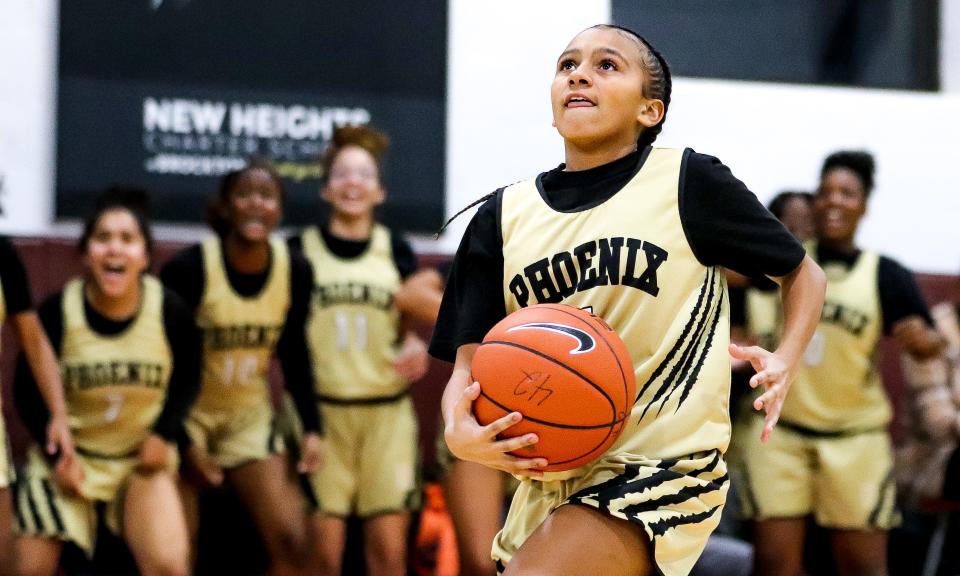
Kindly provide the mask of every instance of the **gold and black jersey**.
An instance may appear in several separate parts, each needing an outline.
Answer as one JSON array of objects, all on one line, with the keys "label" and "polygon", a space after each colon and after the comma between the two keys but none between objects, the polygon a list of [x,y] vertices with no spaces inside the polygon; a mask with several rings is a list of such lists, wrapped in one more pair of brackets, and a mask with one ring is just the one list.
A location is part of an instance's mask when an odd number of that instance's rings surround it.
[{"label": "gold and black jersey", "polygon": [[[874,252],[862,251],[851,267],[837,261],[821,264],[827,278],[825,302],[818,327],[805,352],[798,375],[784,403],[781,415],[783,421],[819,431],[831,432],[872,430],[885,427],[893,415],[881,380],[877,363],[876,348],[882,332],[881,304],[878,283],[880,256]],[[816,248],[808,252],[816,255]]]},{"label": "gold and black jersey", "polygon": [[312,357],[318,396],[341,400],[352,400],[385,398],[402,393],[409,385],[393,369],[400,328],[400,315],[393,305],[393,297],[402,281],[392,255],[390,230],[378,224],[373,227],[370,243],[365,252],[354,258],[341,258],[328,249],[317,227],[306,228],[302,236],[303,249],[314,270],[314,286],[310,318],[308,322],[308,339]]},{"label": "gold and black jersey", "polygon": [[[508,313],[539,302],[559,302],[591,310],[615,329],[630,350],[637,379],[637,395],[626,430],[608,453],[630,453],[655,458],[676,458],[707,451],[725,450],[731,433],[728,412],[730,369],[728,356],[729,322],[724,274],[719,268],[701,265],[690,247],[681,222],[677,198],[683,150],[654,148],[640,170],[619,192],[595,207],[573,212],[557,212],[544,201],[534,179],[509,186],[502,192],[501,221],[504,262],[503,296]],[[551,479],[579,475],[578,471],[546,475]]]},{"label": "gold and black jersey", "polygon": [[102,335],[91,329],[86,317],[84,306],[84,282],[81,278],[70,281],[64,289],[62,301],[63,331],[60,352],[60,367],[73,437],[79,452],[106,456],[127,456],[135,453],[152,428],[163,407],[172,368],[172,357],[163,322],[163,287],[153,276],[145,275],[142,279],[142,301],[136,317],[126,329],[116,335]]},{"label": "gold and black jersey", "polygon": [[201,245],[204,273],[204,291],[197,312],[197,323],[203,334],[203,347],[202,387],[196,406],[202,410],[237,409],[269,401],[267,374],[271,357],[282,333],[290,303],[290,257],[286,243],[276,238],[270,239],[271,259],[269,275],[264,286],[258,294],[248,297],[238,294],[229,281],[225,267],[222,243],[218,237],[206,239]]}]

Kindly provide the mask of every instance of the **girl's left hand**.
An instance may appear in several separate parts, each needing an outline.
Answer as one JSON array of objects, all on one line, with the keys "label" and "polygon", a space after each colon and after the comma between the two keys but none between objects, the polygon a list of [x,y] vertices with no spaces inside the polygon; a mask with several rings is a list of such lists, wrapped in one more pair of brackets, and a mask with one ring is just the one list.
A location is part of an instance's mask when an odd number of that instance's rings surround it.
[{"label": "girl's left hand", "polygon": [[764,391],[754,402],[753,406],[755,410],[765,409],[765,423],[761,437],[761,442],[766,443],[779,419],[782,406],[794,378],[795,374],[788,362],[775,353],[766,350],[758,346],[741,347],[735,344],[730,344],[729,353],[735,359],[749,362],[756,373],[750,379],[749,383],[752,388],[763,387]]},{"label": "girl's left hand", "polygon": [[137,467],[140,472],[147,473],[152,473],[166,469],[170,456],[171,447],[165,439],[158,435],[154,434],[150,434],[144,441],[139,452],[139,462]]},{"label": "girl's left hand", "polygon": [[415,334],[408,333],[404,340],[403,344],[393,364],[395,370],[403,379],[409,382],[415,382],[423,378],[429,368],[429,358],[426,343]]},{"label": "girl's left hand", "polygon": [[298,473],[304,474],[313,472],[323,464],[325,449],[324,439],[314,432],[304,434],[301,444],[301,456],[297,466]]}]

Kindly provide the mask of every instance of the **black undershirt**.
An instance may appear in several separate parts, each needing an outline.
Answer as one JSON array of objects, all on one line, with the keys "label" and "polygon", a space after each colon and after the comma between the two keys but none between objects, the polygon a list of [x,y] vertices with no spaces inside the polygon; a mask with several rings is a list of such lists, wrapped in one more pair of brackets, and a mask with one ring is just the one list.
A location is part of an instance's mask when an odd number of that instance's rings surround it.
[{"label": "black undershirt", "polygon": [[[920,316],[930,327],[934,326],[930,311],[912,273],[893,259],[881,255],[878,264],[878,289],[884,334],[889,335],[897,322],[911,316]],[[834,262],[839,262],[849,269],[854,265],[861,252],[859,249],[848,253],[840,252],[818,245],[817,250],[816,261],[822,265]],[[731,326],[747,326],[745,290],[741,288],[730,288],[730,308]],[[765,286],[757,288],[764,291],[777,290],[775,285],[771,287]]]},{"label": "black undershirt", "polygon": [[[165,289],[163,296],[163,321],[166,339],[171,350],[172,368],[164,405],[153,427],[154,432],[168,441],[175,441],[182,423],[198,394],[200,383],[200,360],[201,338],[192,314],[180,298],[172,291]],[[24,355],[21,353],[17,363],[14,391],[18,411],[31,434],[40,443],[45,443],[46,430],[49,414]],[[39,308],[38,315],[54,350],[58,356],[62,348],[63,324],[62,292],[49,297]],[[136,315],[124,320],[113,320],[98,313],[84,297],[84,310],[86,322],[92,331],[103,336],[117,335],[127,329],[136,319]]]},{"label": "black undershirt", "polygon": [[[300,254],[290,251],[290,303],[284,327],[276,348],[276,354],[282,370],[286,387],[293,399],[305,430],[311,432],[321,431],[321,422],[314,401],[314,377],[309,353],[306,343],[306,322],[308,317],[313,280],[310,265]],[[190,309],[195,311],[201,303],[205,286],[205,276],[201,245],[195,245],[180,252],[161,269],[160,277],[164,284],[179,294]],[[229,264],[225,250],[222,250],[223,265],[230,285],[240,295],[246,297],[256,296],[265,287],[273,262],[261,273],[247,274],[239,272]]]},{"label": "black undershirt", "polygon": [[24,265],[9,238],[0,236],[0,283],[2,287],[4,301],[7,315],[12,316],[32,308],[32,301],[30,293],[29,282]]},{"label": "black undershirt", "polygon": [[[371,238],[360,240],[347,239],[336,236],[330,231],[328,225],[319,226],[324,244],[333,254],[342,259],[354,259],[365,253],[370,244]],[[401,279],[405,279],[415,272],[418,266],[416,256],[410,244],[400,235],[391,230],[390,238],[393,261],[400,275]],[[291,249],[302,253],[302,235],[289,237],[288,244]]]},{"label": "black undershirt", "polygon": [[[679,181],[679,201],[680,220],[694,255],[704,266],[722,266],[749,276],[783,276],[795,269],[804,257],[804,249],[783,226],[719,160],[687,149],[684,154]],[[494,193],[479,209],[467,228],[451,269],[430,351],[436,358],[452,361],[459,345],[480,342],[489,329],[506,314],[503,298],[503,255],[498,213],[502,189]],[[642,167],[650,151],[646,148],[604,165],[583,171],[565,172],[563,165],[537,177],[538,186],[545,201],[555,210],[566,212],[585,210],[600,204],[619,192]]]}]

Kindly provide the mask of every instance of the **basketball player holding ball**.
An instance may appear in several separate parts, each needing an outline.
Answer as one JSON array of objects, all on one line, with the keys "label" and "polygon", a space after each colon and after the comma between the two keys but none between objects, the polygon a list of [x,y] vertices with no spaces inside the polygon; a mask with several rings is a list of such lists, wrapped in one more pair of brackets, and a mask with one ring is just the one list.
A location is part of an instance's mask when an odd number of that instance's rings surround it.
[{"label": "basketball player holding ball", "polygon": [[[670,102],[671,79],[666,62],[650,44],[629,29],[600,24],[576,35],[558,59],[551,94],[554,122],[565,143],[565,164],[529,180],[503,188],[488,196],[467,229],[453,264],[431,350],[437,358],[456,362],[442,399],[446,441],[455,456],[524,477],[503,527],[493,542],[492,556],[504,574],[687,574],[720,517],[728,483],[723,455],[729,439],[729,328],[723,266],[751,276],[767,275],[781,284],[786,316],[784,337],[778,350],[730,347],[731,354],[751,362],[758,370],[751,383],[766,389],[754,405],[767,413],[762,439],[769,437],[801,355],[813,331],[823,301],[824,275],[787,231],[717,159],[688,150],[652,148]],[[627,345],[636,377],[636,398],[620,439],[594,461],[564,473],[540,471],[550,463],[542,458],[520,458],[507,453],[537,443],[535,433],[502,440],[497,436],[522,420],[518,411],[480,427],[471,410],[481,391],[470,375],[473,357],[486,332],[509,313],[545,301],[588,309],[612,327]]]}]

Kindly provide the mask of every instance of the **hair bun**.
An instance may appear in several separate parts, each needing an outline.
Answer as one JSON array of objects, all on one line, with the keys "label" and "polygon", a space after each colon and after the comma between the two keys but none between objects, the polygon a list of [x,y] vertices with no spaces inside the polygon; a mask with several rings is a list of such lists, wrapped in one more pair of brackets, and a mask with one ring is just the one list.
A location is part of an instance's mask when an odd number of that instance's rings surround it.
[{"label": "hair bun", "polygon": [[335,129],[332,140],[334,146],[339,149],[349,145],[353,145],[361,147],[370,152],[374,156],[379,158],[389,145],[389,138],[384,134],[365,125],[345,125]]}]

